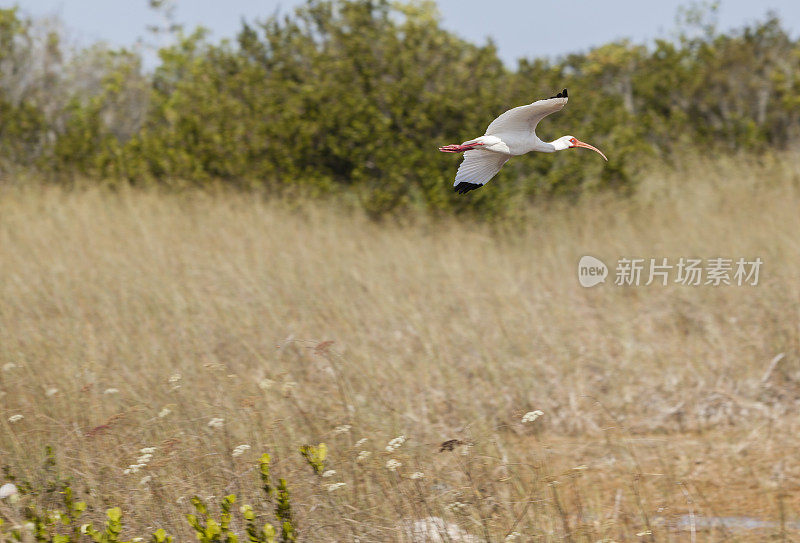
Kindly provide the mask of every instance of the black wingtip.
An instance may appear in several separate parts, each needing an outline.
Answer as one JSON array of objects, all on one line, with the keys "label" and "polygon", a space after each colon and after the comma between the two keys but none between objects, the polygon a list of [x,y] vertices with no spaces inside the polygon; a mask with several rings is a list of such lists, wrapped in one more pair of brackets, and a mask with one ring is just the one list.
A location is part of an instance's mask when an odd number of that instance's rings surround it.
[{"label": "black wingtip", "polygon": [[462,182],[454,187],[455,192],[462,194],[469,192],[469,191],[477,189],[484,185],[474,183]]},{"label": "black wingtip", "polygon": [[566,88],[561,91],[562,92],[557,93],[557,95],[550,97],[551,99],[554,98],[568,98],[568,92]]}]

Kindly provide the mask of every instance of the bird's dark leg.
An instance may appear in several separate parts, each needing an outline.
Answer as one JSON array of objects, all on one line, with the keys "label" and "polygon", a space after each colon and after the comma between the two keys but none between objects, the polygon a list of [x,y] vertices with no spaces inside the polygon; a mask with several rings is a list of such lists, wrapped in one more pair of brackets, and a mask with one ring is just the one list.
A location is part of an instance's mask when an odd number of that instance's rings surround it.
[{"label": "bird's dark leg", "polygon": [[451,153],[455,153],[464,152],[476,148],[476,147],[484,145],[483,143],[471,143],[464,145],[447,145],[439,148],[440,152]]}]

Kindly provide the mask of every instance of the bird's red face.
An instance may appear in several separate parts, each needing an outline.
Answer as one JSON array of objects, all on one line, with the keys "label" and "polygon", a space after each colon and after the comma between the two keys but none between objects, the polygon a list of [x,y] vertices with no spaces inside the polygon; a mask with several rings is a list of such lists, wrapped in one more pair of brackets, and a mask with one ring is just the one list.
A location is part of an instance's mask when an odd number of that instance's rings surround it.
[{"label": "bird's red face", "polygon": [[606,161],[608,161],[607,157],[600,150],[593,146],[587,143],[581,141],[574,137],[570,137],[569,142],[570,148],[580,147],[589,149],[594,151],[601,155]]}]

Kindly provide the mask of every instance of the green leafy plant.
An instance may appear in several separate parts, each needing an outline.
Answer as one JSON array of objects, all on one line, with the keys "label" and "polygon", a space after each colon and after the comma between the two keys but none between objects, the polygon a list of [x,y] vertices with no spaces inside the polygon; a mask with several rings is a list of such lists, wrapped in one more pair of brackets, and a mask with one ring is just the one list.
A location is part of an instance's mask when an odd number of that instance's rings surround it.
[{"label": "green leafy plant", "polygon": [[297,535],[293,521],[289,493],[285,479],[281,478],[278,485],[277,492],[277,499],[275,513],[281,524],[282,532],[282,542],[287,542],[296,541]]},{"label": "green leafy plant", "polygon": [[215,520],[209,513],[207,508],[201,499],[196,496],[191,499],[191,503],[194,505],[197,515],[191,514],[186,515],[187,520],[195,531],[198,539],[202,543],[237,543],[238,539],[237,535],[230,530],[231,516],[231,507],[236,500],[236,496],[232,494],[224,497],[221,503],[221,515],[219,521]]},{"label": "green leafy plant", "polygon": [[276,531],[273,525],[268,522],[266,523],[260,529],[256,524],[256,516],[251,506],[249,505],[244,505],[241,509],[242,515],[245,520],[246,526],[246,531],[248,535],[248,541],[255,543],[275,543]]},{"label": "green leafy plant", "polygon": [[[81,519],[89,508],[85,501],[76,500],[68,479],[60,476],[53,447],[47,446],[45,452],[45,460],[42,466],[44,477],[39,488],[27,481],[21,482],[18,486],[23,499],[18,501],[25,524],[21,527],[15,527],[7,532],[3,530],[8,520],[0,516],[0,541],[29,541],[29,536],[39,543],[77,543],[88,538],[97,543],[132,543],[122,539],[123,523],[123,513],[121,507],[113,507],[106,510],[104,527],[96,529],[91,522],[81,524]],[[52,493],[58,494],[63,508],[53,509],[42,509],[30,501]],[[158,529],[147,539],[153,543],[170,543],[174,540],[162,529]],[[9,467],[4,467],[4,473],[9,480],[17,481]]]},{"label": "green leafy plant", "polygon": [[325,469],[325,461],[327,457],[327,446],[325,443],[321,443],[317,446],[305,445],[300,448],[300,452],[307,462],[313,469],[316,474],[322,474]]}]

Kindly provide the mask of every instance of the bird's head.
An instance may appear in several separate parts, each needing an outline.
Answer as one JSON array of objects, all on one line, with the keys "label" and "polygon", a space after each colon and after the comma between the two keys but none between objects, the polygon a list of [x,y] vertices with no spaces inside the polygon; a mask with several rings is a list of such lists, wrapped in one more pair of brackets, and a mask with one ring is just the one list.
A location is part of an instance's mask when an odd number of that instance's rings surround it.
[{"label": "bird's head", "polygon": [[557,151],[571,148],[580,147],[589,149],[594,151],[601,155],[606,161],[608,161],[607,157],[597,148],[587,143],[581,141],[570,135],[566,135],[554,141],[553,144]]}]

